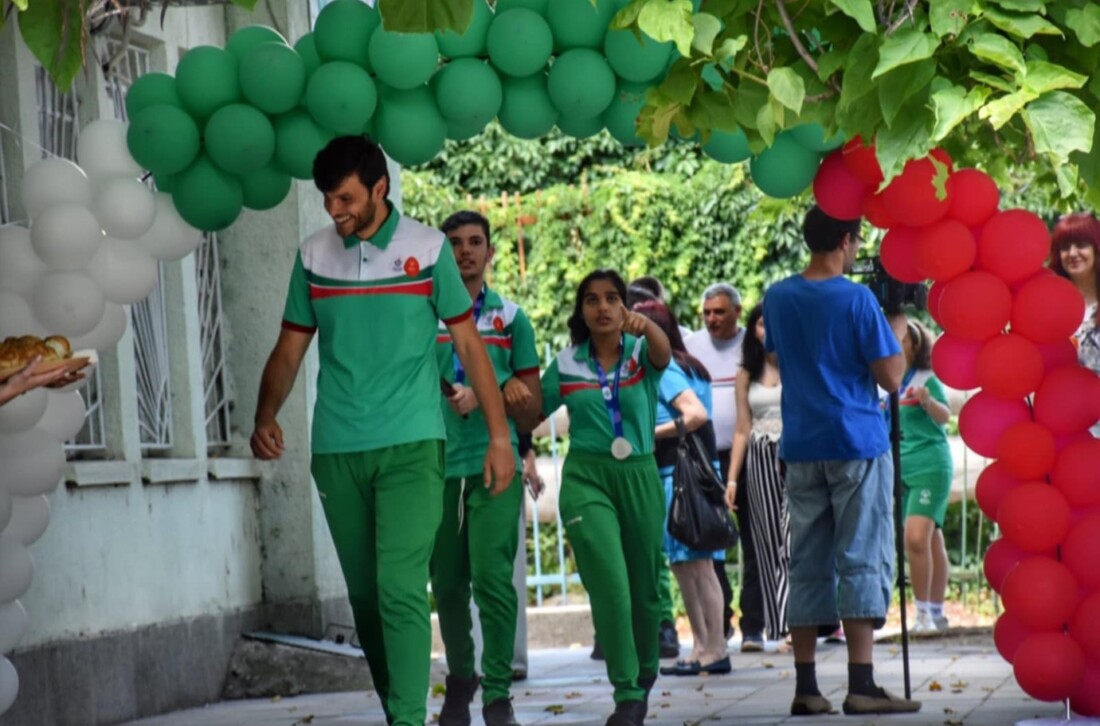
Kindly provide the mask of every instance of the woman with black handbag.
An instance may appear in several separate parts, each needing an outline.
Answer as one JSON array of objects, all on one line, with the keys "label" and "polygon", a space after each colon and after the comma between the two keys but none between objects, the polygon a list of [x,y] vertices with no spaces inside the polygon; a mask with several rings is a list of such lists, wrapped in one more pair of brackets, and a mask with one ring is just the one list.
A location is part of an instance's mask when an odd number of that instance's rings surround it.
[{"label": "woman with black handbag", "polygon": [[[674,496],[674,473],[678,463],[681,445],[692,446],[701,442],[704,466],[713,462],[714,478],[717,484],[717,453],[712,422],[712,396],[709,373],[703,364],[686,351],[674,313],[661,301],[646,301],[633,308],[654,322],[669,339],[673,359],[661,380],[655,431],[657,464],[664,484],[666,507],[671,508]],[[731,669],[723,626],[723,598],[712,561],[725,559],[725,549],[699,550],[672,536],[665,528],[664,546],[682,594],[694,641],[692,653],[672,666],[660,669],[662,675],[688,676],[703,673],[713,675],[730,673]]]}]

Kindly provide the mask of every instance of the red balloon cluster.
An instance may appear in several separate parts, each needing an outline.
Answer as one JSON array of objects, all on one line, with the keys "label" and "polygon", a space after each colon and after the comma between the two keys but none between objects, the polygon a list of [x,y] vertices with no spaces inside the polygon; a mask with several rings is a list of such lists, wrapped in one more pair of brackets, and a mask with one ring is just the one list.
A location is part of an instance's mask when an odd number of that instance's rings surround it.
[{"label": "red balloon cluster", "polygon": [[900,174],[886,184],[873,146],[856,137],[824,160],[812,185],[818,206],[839,220],[865,219],[885,232],[879,256],[889,275],[907,284],[933,280],[928,297],[929,312],[944,331],[932,350],[932,369],[945,384],[961,390],[976,390],[959,413],[959,432],[970,449],[995,461],[979,476],[975,494],[981,511],[999,525],[1003,535],[986,553],[984,568],[988,581],[1002,596],[1005,608],[993,634],[999,653],[1012,664],[1019,685],[1036,700],[1069,700],[1074,711],[1100,717],[1100,442],[1087,432],[1100,418],[1100,376],[1079,365],[1071,338],[1084,316],[1084,301],[1074,284],[1044,268],[1051,240],[1044,220],[1025,209],[999,209],[1000,194],[992,178],[977,169],[954,169],[951,158],[938,148],[924,158],[908,161]]}]

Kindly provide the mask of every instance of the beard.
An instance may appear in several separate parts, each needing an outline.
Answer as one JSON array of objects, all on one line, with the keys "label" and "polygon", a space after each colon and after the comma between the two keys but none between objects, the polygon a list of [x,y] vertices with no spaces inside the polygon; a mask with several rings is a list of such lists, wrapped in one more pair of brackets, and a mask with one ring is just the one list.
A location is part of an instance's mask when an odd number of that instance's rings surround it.
[{"label": "beard", "polygon": [[372,201],[368,201],[360,220],[361,220],[354,233],[359,234],[368,229],[374,224],[378,211],[378,205]]}]

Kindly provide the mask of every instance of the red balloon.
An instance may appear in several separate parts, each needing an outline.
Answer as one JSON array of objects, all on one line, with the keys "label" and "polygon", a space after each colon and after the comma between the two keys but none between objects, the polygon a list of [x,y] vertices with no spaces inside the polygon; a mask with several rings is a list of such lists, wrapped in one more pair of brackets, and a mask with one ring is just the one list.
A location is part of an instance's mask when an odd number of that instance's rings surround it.
[{"label": "red balloon", "polygon": [[923,281],[927,276],[918,268],[915,256],[916,250],[915,243],[917,236],[917,231],[907,227],[894,227],[887,232],[882,241],[880,251],[880,258],[884,267],[891,277],[902,282],[915,283]]},{"label": "red balloon", "polygon": [[983,271],[966,272],[951,280],[945,287],[939,302],[939,313],[944,329],[948,332],[967,339],[983,341],[1000,333],[1005,327],[1012,312],[1012,297],[1006,284],[994,275]]},{"label": "red balloon", "polygon": [[1055,464],[1056,452],[1054,436],[1050,431],[1040,424],[1030,421],[1026,421],[1012,425],[1003,433],[998,443],[998,459],[1005,464],[1010,473],[1022,479],[1039,479],[1045,477]]},{"label": "red balloon", "polygon": [[1030,555],[1002,537],[992,542],[986,552],[983,561],[983,571],[987,580],[994,591],[1000,593],[1003,586],[1004,579],[1011,570],[1021,561]]},{"label": "red balloon", "polygon": [[1025,482],[1011,474],[1005,464],[1000,461],[995,461],[984,468],[977,478],[975,489],[975,496],[979,507],[985,516],[992,521],[996,521],[998,509],[1005,494],[1016,487],[1021,485]]},{"label": "red balloon", "polygon": [[1062,546],[1062,560],[1074,575],[1082,587],[1100,591],[1100,514],[1092,514],[1071,527]]},{"label": "red balloon", "polygon": [[948,214],[950,218],[957,220],[970,227],[976,227],[982,224],[996,212],[1000,201],[999,191],[994,181],[986,174],[976,169],[969,168],[959,170],[952,174],[948,181],[950,192],[951,205]]},{"label": "red balloon", "polygon": [[998,509],[996,520],[1005,538],[1024,551],[1034,553],[1047,551],[1057,546],[1068,534],[1070,522],[1070,508],[1064,496],[1052,486],[1039,483],[1025,483],[1005,493]]},{"label": "red balloon", "polygon": [[907,162],[901,174],[892,180],[882,192],[887,211],[901,224],[916,227],[932,224],[945,216],[950,206],[950,190],[945,188],[943,192],[938,192],[934,183],[936,176],[936,170],[931,160],[927,158],[912,160]]},{"label": "red balloon", "polygon": [[1074,712],[1083,716],[1090,716],[1095,717],[1100,716],[1100,663],[1091,663],[1086,659],[1085,673],[1076,693],[1070,697],[1071,708]]},{"label": "red balloon", "polygon": [[978,243],[978,258],[983,269],[995,274],[1009,284],[1033,275],[1042,268],[1050,249],[1050,237],[1045,223],[1037,215],[1022,209],[1012,209],[995,214],[986,222]]},{"label": "red balloon", "polygon": [[1064,495],[1071,506],[1078,509],[1100,506],[1100,440],[1085,434],[1086,438],[1082,438],[1067,445],[1058,455],[1051,473],[1051,483]]},{"label": "red balloon", "polygon": [[1035,633],[1017,647],[1013,664],[1014,675],[1021,688],[1032,697],[1042,701],[1058,701],[1066,699],[1075,693],[1083,680],[1085,669],[1085,659],[1080,647],[1069,637],[1062,633]]},{"label": "red balloon", "polygon": [[1075,612],[1079,599],[1079,592],[1077,583],[1071,572],[1061,563],[1044,556],[1031,556],[1022,561],[1008,573],[1003,582],[1002,593],[1005,608],[1016,616],[1024,626],[1037,631],[1061,630]]},{"label": "red balloon", "polygon": [[1036,346],[1042,356],[1044,365],[1044,374],[1064,365],[1076,365],[1078,360],[1077,351],[1071,339],[1066,338],[1052,343],[1037,343]]},{"label": "red balloon", "polygon": [[927,296],[927,308],[931,317],[942,327],[942,323],[940,319],[939,306],[946,283],[935,280],[929,288]]},{"label": "red balloon", "polygon": [[1037,346],[1025,337],[1012,333],[994,337],[984,343],[976,362],[976,377],[981,388],[1002,398],[1015,399],[1022,398],[1033,392],[1041,382],[1044,374],[1043,358]]},{"label": "red balloon", "polygon": [[1004,432],[1014,424],[1031,420],[1031,413],[1025,401],[1002,399],[984,391],[970,398],[963,406],[960,412],[958,423],[960,433],[965,443],[978,454],[993,459],[997,453],[997,444]]},{"label": "red balloon", "polygon": [[933,157],[946,166],[949,174],[954,172],[953,160],[945,150],[941,148],[935,148],[929,152],[929,157]]},{"label": "red balloon", "polygon": [[[1054,276],[1057,276],[1053,271],[1046,267],[1042,267],[1035,273],[1015,282],[1009,284],[1010,291],[1014,294],[1027,284],[1035,279]],[[980,234],[975,238],[980,240]]]},{"label": "red balloon", "polygon": [[1090,431],[1080,431],[1075,433],[1055,436],[1055,445],[1056,451],[1060,454],[1064,449],[1073,444],[1080,442],[1084,442],[1091,441],[1093,438]]},{"label": "red balloon", "polygon": [[969,340],[944,332],[936,341],[932,349],[931,360],[934,373],[943,382],[949,386],[958,390],[967,390],[978,388],[980,384],[977,375],[977,360],[984,345],[981,341]]},{"label": "red balloon", "polygon": [[1032,630],[1028,628],[1011,612],[1003,612],[998,618],[994,627],[994,642],[999,653],[1008,663],[1013,663],[1017,649],[1025,640],[1033,634]]},{"label": "red balloon", "polygon": [[1089,595],[1082,599],[1069,624],[1069,632],[1071,636],[1081,647],[1087,660],[1095,664],[1100,664],[1100,592]]},{"label": "red balloon", "polygon": [[1084,316],[1084,298],[1071,281],[1056,275],[1046,275],[1037,277],[1021,287],[1013,296],[1011,323],[1013,331],[1023,335],[1037,343],[1052,343],[1069,339],[1079,327]]},{"label": "red balloon", "polygon": [[897,225],[896,221],[886,210],[881,193],[874,193],[873,187],[865,187],[869,190],[864,197],[862,206],[863,216],[874,226],[881,229],[888,229]]},{"label": "red balloon", "polygon": [[842,150],[837,150],[828,155],[821,164],[813,181],[813,193],[818,206],[830,216],[840,220],[856,220],[861,218],[863,213],[863,199],[870,190],[864,182],[850,173],[844,164]]},{"label": "red balloon", "polygon": [[919,229],[915,243],[915,254],[917,266],[925,275],[935,280],[949,280],[970,269],[976,257],[976,244],[968,228],[959,222],[952,220],[942,220]]},{"label": "red balloon", "polygon": [[1100,376],[1083,366],[1064,366],[1048,372],[1036,391],[1034,399],[1034,418],[1057,435],[1071,434],[1088,429],[1100,419]]},{"label": "red balloon", "polygon": [[877,159],[874,144],[865,145],[858,134],[845,144],[841,149],[843,162],[848,171],[867,186],[876,190],[885,178]]}]

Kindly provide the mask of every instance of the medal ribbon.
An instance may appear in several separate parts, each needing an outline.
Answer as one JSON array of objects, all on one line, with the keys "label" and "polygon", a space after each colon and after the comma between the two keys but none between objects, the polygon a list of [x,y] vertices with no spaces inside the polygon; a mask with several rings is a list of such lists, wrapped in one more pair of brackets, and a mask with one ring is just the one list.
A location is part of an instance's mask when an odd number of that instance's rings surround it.
[{"label": "medal ribbon", "polygon": [[608,379],[598,359],[593,356],[602,394],[609,416],[615,438],[624,438],[624,430],[620,402],[620,378],[623,355],[623,345],[620,341],[618,364],[616,364],[613,385],[609,385]]},{"label": "medal ribbon", "polygon": [[[453,363],[455,372],[455,383],[462,384],[465,382],[465,373],[464,368],[453,345],[452,348]],[[473,306],[473,317],[475,324],[475,329],[481,313],[485,298],[485,287],[483,286],[476,299]]]}]

